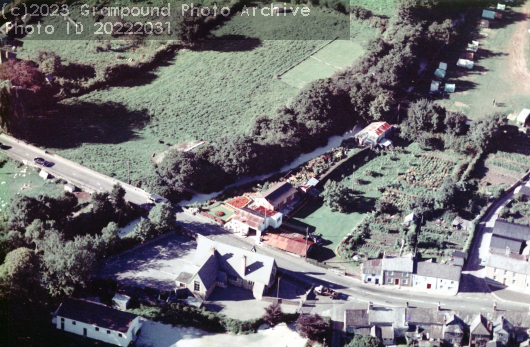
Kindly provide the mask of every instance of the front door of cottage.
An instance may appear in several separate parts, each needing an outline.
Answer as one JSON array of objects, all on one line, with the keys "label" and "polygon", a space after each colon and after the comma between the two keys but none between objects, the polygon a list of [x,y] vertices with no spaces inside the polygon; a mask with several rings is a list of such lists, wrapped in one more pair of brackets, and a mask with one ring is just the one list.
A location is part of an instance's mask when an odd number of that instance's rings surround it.
[{"label": "front door of cottage", "polygon": [[395,281],[395,285],[399,285],[399,279],[396,278]]},{"label": "front door of cottage", "polygon": [[86,339],[87,335],[87,328],[83,328],[83,337],[85,337]]}]

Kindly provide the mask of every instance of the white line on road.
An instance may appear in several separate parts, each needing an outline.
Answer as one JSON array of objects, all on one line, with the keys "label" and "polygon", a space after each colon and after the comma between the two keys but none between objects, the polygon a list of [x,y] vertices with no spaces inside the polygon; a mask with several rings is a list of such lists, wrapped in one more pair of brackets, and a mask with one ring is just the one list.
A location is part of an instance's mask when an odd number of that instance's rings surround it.
[{"label": "white line on road", "polygon": [[481,310],[487,310],[487,308],[481,308]]},{"label": "white line on road", "polygon": [[71,173],[74,175],[76,175],[76,173]]}]

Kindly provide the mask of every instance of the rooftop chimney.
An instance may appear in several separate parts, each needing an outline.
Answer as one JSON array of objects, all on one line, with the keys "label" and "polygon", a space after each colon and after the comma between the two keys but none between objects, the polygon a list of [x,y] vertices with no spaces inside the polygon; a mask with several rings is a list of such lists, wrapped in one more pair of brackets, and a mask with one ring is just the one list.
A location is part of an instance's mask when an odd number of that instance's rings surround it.
[{"label": "rooftop chimney", "polygon": [[246,274],[246,256],[244,255],[242,256],[241,265],[241,271],[243,276],[247,275]]},{"label": "rooftop chimney", "polygon": [[386,258],[386,251],[384,251],[383,254],[383,258]]},{"label": "rooftop chimney", "polygon": [[511,252],[510,248],[508,245],[506,248],[506,255],[509,256]]},{"label": "rooftop chimney", "polygon": [[370,301],[368,304],[368,312],[372,311],[373,309],[373,302]]},{"label": "rooftop chimney", "polygon": [[210,249],[210,253],[211,255],[215,255],[215,251],[216,251],[214,247],[212,246]]},{"label": "rooftop chimney", "polygon": [[529,262],[529,255],[525,255],[524,257],[524,261]]},{"label": "rooftop chimney", "polygon": [[409,308],[409,302],[406,302],[406,308]]},{"label": "rooftop chimney", "polygon": [[494,302],[493,307],[493,311],[497,311],[497,304],[498,303]]},{"label": "rooftop chimney", "polygon": [[437,306],[437,311],[440,311],[441,310],[441,306],[440,301]]}]

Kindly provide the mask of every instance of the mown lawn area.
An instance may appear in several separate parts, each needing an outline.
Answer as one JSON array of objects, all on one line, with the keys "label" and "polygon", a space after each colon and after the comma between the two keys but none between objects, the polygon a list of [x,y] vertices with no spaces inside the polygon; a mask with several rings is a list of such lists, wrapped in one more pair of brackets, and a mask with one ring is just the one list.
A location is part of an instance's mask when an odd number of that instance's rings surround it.
[{"label": "mown lawn area", "polygon": [[[449,60],[448,83],[456,83],[456,92],[450,94],[448,99],[437,101],[451,111],[461,111],[473,120],[477,120],[486,115],[498,111],[507,115],[512,114],[518,114],[522,108],[527,107],[529,99],[527,89],[522,88],[522,83],[515,72],[514,62],[512,57],[514,48],[528,50],[528,37],[525,44],[519,43],[515,44],[512,37],[520,27],[523,9],[507,5],[507,9],[504,13],[504,18],[493,22],[490,28],[483,28],[475,38],[480,44],[479,49],[475,56],[475,66],[471,71],[456,66],[456,60],[461,52],[451,52]],[[493,98],[497,103],[497,107],[493,107]]]},{"label": "mown lawn area", "polygon": [[324,240],[324,246],[326,250],[320,254],[322,258],[318,261],[330,260],[334,255],[333,253],[337,246],[348,233],[362,220],[364,213],[352,212],[354,213],[345,213],[333,212],[329,208],[318,201],[310,201],[292,218],[286,222],[303,230],[309,226],[309,233],[321,233]]}]

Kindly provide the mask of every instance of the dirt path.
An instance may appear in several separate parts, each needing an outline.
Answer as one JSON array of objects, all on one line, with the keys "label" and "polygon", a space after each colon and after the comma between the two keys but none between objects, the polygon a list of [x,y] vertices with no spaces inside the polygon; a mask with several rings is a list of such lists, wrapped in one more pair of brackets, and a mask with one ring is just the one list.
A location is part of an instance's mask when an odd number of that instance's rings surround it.
[{"label": "dirt path", "polygon": [[525,91],[530,94],[530,72],[528,71],[527,64],[525,57],[525,47],[528,42],[527,37],[529,35],[527,22],[529,17],[530,9],[530,2],[527,2],[522,9],[526,17],[526,19],[517,24],[517,28],[512,36],[511,43],[509,50],[509,62],[510,70],[514,78],[514,83],[519,84],[521,91]]}]

